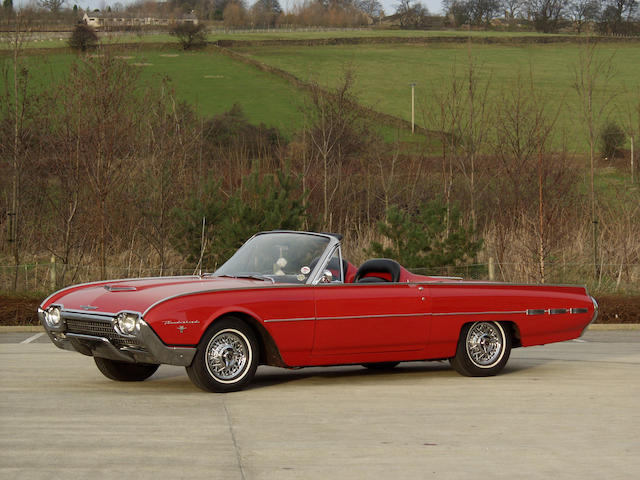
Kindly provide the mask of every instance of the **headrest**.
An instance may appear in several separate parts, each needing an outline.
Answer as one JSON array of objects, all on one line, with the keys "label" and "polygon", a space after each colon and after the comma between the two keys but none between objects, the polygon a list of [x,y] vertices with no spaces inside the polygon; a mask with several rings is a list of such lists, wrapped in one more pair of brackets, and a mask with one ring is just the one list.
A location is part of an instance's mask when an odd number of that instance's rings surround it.
[{"label": "headrest", "polygon": [[402,267],[396,261],[389,259],[370,259],[365,262],[359,267],[354,279],[354,283],[357,283],[368,274],[383,273],[389,274],[392,282],[399,282]]}]

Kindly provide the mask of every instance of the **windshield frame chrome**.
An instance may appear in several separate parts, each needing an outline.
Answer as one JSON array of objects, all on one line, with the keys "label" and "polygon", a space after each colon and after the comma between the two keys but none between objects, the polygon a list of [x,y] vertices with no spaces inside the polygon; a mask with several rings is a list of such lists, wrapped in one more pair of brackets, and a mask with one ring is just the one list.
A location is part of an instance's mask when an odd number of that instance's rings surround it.
[{"label": "windshield frame chrome", "polygon": [[[243,246],[250,242],[256,237],[263,235],[276,234],[294,234],[316,236],[326,238],[329,242],[313,269],[309,274],[304,284],[307,285],[318,285],[326,266],[337,249],[340,260],[342,260],[341,246],[341,242],[337,236],[327,233],[322,233],[302,231],[284,230],[274,230],[272,231],[264,231],[256,233],[245,242]],[[210,275],[216,276],[216,273],[228,262],[226,262]],[[343,279],[344,277],[342,262],[340,266]]]}]

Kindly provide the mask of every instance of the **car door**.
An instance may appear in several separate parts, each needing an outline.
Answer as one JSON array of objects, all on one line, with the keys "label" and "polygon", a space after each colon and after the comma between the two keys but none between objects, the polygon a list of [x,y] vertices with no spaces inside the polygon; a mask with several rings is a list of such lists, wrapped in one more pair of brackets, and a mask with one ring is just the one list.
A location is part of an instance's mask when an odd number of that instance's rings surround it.
[{"label": "car door", "polygon": [[416,351],[425,349],[429,328],[430,316],[425,314],[425,302],[421,300],[422,294],[417,285],[407,283],[339,284],[315,285],[314,289],[316,324],[312,355],[336,355]]}]

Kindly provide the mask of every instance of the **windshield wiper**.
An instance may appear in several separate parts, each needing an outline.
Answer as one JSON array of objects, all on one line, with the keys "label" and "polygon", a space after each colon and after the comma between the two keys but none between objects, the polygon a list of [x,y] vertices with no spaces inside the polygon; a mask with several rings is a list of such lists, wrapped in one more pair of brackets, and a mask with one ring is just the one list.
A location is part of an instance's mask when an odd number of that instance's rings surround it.
[{"label": "windshield wiper", "polygon": [[275,280],[268,276],[256,273],[242,273],[240,274],[232,275],[226,274],[212,275],[217,277],[240,278],[248,278],[265,281],[270,281],[275,284]]}]

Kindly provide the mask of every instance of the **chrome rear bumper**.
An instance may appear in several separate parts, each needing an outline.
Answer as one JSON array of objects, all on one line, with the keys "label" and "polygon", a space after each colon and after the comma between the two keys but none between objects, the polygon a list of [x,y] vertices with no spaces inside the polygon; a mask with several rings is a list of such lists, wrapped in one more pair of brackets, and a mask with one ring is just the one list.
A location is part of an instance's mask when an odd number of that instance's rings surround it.
[{"label": "chrome rear bumper", "polygon": [[[190,347],[171,347],[164,344],[149,325],[143,320],[139,319],[139,328],[135,336],[120,336],[114,328],[113,333],[109,331],[109,322],[104,315],[97,314],[93,315],[89,314],[82,315],[75,312],[62,312],[63,326],[55,330],[48,327],[44,319],[44,311],[38,309],[39,320],[44,327],[52,342],[59,348],[77,352],[86,355],[133,363],[164,364],[183,366],[190,365],[196,352],[196,348]],[[83,319],[94,324],[98,318],[104,326],[104,335],[73,332],[68,331],[66,318],[80,323]]]},{"label": "chrome rear bumper", "polygon": [[591,324],[593,324],[596,320],[598,316],[599,309],[599,305],[594,297],[590,296],[593,306],[594,309],[592,318],[588,324],[584,327],[580,336],[584,335],[584,334],[587,330]]}]

